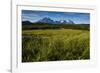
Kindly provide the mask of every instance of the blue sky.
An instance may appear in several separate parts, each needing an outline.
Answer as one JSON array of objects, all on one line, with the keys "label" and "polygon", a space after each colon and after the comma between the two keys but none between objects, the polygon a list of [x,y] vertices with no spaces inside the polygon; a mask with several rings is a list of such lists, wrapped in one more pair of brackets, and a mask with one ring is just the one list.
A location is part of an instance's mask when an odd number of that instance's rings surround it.
[{"label": "blue sky", "polygon": [[43,11],[38,11],[26,10],[22,10],[22,21],[28,21],[35,22],[45,17],[48,17],[56,21],[62,20],[66,20],[67,21],[69,19],[73,21],[75,22],[73,23],[79,24],[83,23],[84,24],[90,24],[90,14],[89,13],[85,13],[73,12],[57,12]]}]

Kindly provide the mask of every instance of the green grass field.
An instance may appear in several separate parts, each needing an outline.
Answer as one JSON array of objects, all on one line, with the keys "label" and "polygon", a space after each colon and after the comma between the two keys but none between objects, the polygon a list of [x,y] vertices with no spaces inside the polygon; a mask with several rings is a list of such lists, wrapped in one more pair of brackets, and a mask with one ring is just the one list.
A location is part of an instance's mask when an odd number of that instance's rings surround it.
[{"label": "green grass field", "polygon": [[89,43],[90,39],[90,32],[89,30],[85,30],[71,29],[66,29],[60,28],[62,29],[37,29],[31,30],[33,29],[29,30],[22,30],[22,62],[31,62],[46,61],[50,61],[67,60],[82,60],[89,59],[90,57],[90,44],[89,46],[90,42]]}]

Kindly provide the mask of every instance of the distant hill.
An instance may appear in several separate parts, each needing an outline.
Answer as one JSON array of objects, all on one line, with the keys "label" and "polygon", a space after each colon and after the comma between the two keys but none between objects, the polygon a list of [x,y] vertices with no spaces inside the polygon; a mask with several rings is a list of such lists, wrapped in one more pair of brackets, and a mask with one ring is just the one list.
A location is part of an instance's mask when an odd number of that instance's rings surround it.
[{"label": "distant hill", "polygon": [[29,21],[22,21],[22,25],[26,25],[31,24],[33,23]]}]

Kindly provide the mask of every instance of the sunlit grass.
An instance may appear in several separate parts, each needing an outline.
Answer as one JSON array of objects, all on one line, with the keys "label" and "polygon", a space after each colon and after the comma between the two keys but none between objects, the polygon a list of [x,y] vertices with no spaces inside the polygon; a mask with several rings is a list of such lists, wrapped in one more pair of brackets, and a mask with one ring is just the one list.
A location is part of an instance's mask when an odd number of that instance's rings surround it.
[{"label": "sunlit grass", "polygon": [[89,43],[90,38],[89,31],[85,30],[81,30],[69,29],[49,29],[41,30],[43,29],[40,29],[36,30],[23,30],[22,33],[22,61],[25,62],[29,62],[44,61],[48,61],[65,60],[74,60],[89,59],[90,57],[89,47],[90,48],[89,44],[90,42]]}]

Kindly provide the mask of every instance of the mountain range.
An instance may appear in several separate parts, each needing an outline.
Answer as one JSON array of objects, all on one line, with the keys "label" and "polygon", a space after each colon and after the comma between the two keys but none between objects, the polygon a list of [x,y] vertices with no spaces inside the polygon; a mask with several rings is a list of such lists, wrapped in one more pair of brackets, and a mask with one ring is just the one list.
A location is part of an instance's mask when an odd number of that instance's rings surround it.
[{"label": "mountain range", "polygon": [[63,20],[55,21],[52,19],[48,17],[45,17],[41,19],[34,23],[43,23],[56,24],[75,24],[74,21],[73,21],[69,19],[67,20]]}]

